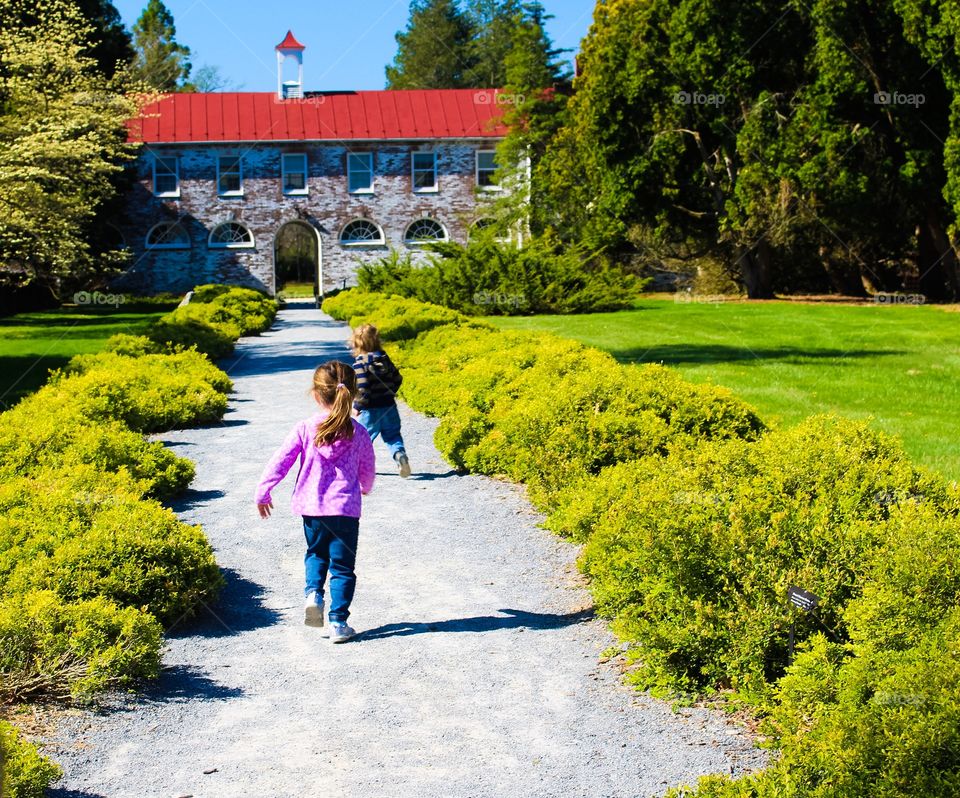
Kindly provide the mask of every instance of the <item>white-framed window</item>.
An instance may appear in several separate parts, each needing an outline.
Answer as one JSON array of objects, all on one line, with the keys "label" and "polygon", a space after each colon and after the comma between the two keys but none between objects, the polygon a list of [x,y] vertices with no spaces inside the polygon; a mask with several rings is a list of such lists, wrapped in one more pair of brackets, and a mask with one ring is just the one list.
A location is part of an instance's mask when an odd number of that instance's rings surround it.
[{"label": "white-framed window", "polygon": [[162,197],[180,197],[179,172],[179,160],[176,155],[162,154],[156,154],[153,159],[153,191],[155,196]]},{"label": "white-framed window", "polygon": [[440,222],[427,217],[414,220],[408,227],[404,235],[404,243],[409,247],[414,247],[437,241],[446,241],[448,238],[447,231]]},{"label": "white-framed window", "polygon": [[189,249],[191,244],[188,232],[179,222],[167,221],[154,225],[147,234],[145,243],[147,249]]},{"label": "white-framed window", "polygon": [[508,243],[511,239],[509,233],[495,219],[487,217],[482,217],[475,220],[470,227],[468,233],[468,238],[474,239],[480,236],[489,236],[495,241],[499,243]]},{"label": "white-framed window", "polygon": [[235,221],[227,221],[216,226],[210,233],[207,245],[211,248],[253,248],[255,244],[253,234],[243,223]]},{"label": "white-framed window", "polygon": [[372,221],[365,219],[356,219],[345,225],[341,232],[339,240],[342,245],[349,246],[384,246],[385,238],[382,228]]},{"label": "white-framed window", "polygon": [[349,193],[373,193],[373,152],[347,152],[347,161],[348,189]]},{"label": "white-framed window", "polygon": [[437,192],[438,188],[436,152],[413,152],[411,156],[412,184],[413,191],[419,193]]},{"label": "white-framed window", "polygon": [[494,150],[478,150],[476,154],[476,183],[479,188],[486,190],[501,190],[495,179],[495,173],[498,167],[496,163]]},{"label": "white-framed window", "polygon": [[241,155],[217,155],[217,188],[219,196],[243,196],[243,168]]},{"label": "white-framed window", "polygon": [[308,195],[307,174],[307,155],[303,153],[286,153],[281,155],[282,190],[285,195]]}]

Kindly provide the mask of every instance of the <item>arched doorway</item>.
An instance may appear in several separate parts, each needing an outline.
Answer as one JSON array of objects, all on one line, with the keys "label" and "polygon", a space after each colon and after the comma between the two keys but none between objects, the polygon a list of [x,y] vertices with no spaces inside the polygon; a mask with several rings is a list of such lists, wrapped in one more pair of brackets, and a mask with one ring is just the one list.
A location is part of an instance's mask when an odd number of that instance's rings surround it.
[{"label": "arched doorway", "polygon": [[294,220],[284,224],[278,229],[274,241],[274,251],[275,289],[276,293],[284,292],[289,297],[307,297],[312,296],[318,300],[322,297],[322,247],[320,235],[316,228],[304,221]]}]

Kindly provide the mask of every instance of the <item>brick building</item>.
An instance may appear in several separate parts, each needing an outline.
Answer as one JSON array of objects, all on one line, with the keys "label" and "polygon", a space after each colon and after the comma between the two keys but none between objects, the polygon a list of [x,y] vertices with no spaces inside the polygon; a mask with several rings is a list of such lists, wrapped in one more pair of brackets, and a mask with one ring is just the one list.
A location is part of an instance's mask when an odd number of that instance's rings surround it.
[{"label": "brick building", "polygon": [[[132,265],[117,283],[129,291],[180,291],[205,282],[230,282],[277,291],[285,227],[292,224],[316,244],[311,249],[314,283],[326,289],[352,283],[358,262],[381,257],[393,247],[422,258],[422,242],[435,239],[465,242],[473,225],[483,224],[482,197],[495,190],[493,150],[505,133],[496,90],[438,90],[310,92],[302,91],[302,47],[290,32],[278,48],[278,92],[181,93],[164,96],[129,124],[131,138],[143,143],[124,218],[118,225],[132,254]],[[284,70],[293,62],[296,77],[284,81]]]}]

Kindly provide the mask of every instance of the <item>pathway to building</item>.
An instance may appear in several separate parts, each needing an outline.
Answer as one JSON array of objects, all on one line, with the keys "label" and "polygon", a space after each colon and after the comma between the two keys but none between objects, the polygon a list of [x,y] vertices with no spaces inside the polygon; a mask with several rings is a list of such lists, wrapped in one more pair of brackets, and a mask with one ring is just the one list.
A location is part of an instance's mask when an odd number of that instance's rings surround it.
[{"label": "pathway to building", "polygon": [[257,517],[252,497],[264,461],[296,422],[313,411],[307,393],[313,367],[324,359],[346,356],[346,328],[305,304],[288,306],[269,334],[241,341],[229,370],[236,384],[231,409],[221,425],[170,433],[163,440],[198,464],[193,490],[176,508],[187,522],[202,524],[229,579],[221,602],[191,624],[171,630],[162,678],[144,695],[122,700],[100,713],[80,712],[65,718],[47,750],[66,770],[54,796],[76,798],[362,796],[366,798],[458,798],[654,796],[708,772],[740,773],[764,762],[743,731],[705,709],[672,713],[668,706],[623,687],[618,667],[601,656],[614,642],[602,621],[591,618],[589,596],[575,570],[576,548],[543,531],[519,488],[481,476],[456,475],[431,444],[436,422],[403,408],[403,425],[415,477],[401,481],[381,442],[377,442],[378,482],[365,503],[358,560],[358,585],[351,623],[363,633],[353,642],[335,647],[302,622],[302,526],[289,512],[290,478],[275,491],[275,516],[266,522]]}]

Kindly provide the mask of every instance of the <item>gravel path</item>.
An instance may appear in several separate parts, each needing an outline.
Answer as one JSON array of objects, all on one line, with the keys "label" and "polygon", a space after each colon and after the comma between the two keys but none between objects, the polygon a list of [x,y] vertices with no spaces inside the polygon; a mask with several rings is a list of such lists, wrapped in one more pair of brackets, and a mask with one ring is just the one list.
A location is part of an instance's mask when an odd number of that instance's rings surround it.
[{"label": "gravel path", "polygon": [[230,411],[221,425],[166,434],[163,440],[198,464],[194,490],[175,508],[187,522],[202,524],[229,579],[222,601],[199,620],[170,631],[163,675],[146,695],[119,699],[98,712],[76,712],[63,719],[46,749],[66,770],[54,797],[77,798],[354,796],[477,798],[508,796],[652,796],[709,772],[741,772],[764,764],[745,734],[706,709],[672,713],[669,707],[622,686],[616,666],[601,663],[601,653],[614,642],[603,623],[589,616],[590,599],[575,571],[576,549],[542,530],[519,488],[486,477],[454,475],[431,444],[436,422],[402,408],[404,431],[415,475],[405,482],[396,475],[383,444],[377,441],[378,483],[365,502],[357,567],[359,580],[351,621],[363,634],[354,642],[335,647],[302,624],[302,526],[289,512],[290,477],[275,491],[276,513],[268,522],[256,517],[251,495],[263,464],[294,423],[312,411],[306,393],[312,368],[323,359],[346,356],[344,327],[306,305],[290,305],[267,335],[241,341],[229,370],[236,383]]}]

